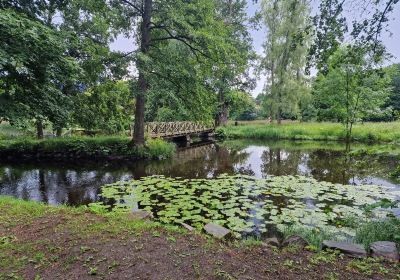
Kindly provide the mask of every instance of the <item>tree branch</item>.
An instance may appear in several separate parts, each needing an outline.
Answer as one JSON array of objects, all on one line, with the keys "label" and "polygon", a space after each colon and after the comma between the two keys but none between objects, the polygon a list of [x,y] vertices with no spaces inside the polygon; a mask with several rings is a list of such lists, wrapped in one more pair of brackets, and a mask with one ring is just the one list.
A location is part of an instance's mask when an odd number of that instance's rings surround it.
[{"label": "tree branch", "polygon": [[133,8],[141,15],[143,14],[142,8],[137,7],[136,5],[131,2],[127,0],[119,0],[122,2]]}]

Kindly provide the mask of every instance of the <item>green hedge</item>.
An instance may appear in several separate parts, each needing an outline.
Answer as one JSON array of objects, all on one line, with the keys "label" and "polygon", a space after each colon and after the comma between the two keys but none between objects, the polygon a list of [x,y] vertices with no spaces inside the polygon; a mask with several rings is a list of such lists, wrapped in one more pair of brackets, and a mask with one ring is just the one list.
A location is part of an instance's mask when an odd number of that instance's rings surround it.
[{"label": "green hedge", "polygon": [[40,140],[29,139],[31,138],[12,140],[6,140],[0,141],[0,156],[7,158],[13,157],[58,158],[87,158],[89,159],[104,158],[110,159],[114,158],[119,159],[161,159],[171,157],[175,151],[175,145],[164,141],[160,139],[149,139],[144,147],[136,147],[131,144],[131,139],[124,137],[68,137],[64,138],[56,138]]}]

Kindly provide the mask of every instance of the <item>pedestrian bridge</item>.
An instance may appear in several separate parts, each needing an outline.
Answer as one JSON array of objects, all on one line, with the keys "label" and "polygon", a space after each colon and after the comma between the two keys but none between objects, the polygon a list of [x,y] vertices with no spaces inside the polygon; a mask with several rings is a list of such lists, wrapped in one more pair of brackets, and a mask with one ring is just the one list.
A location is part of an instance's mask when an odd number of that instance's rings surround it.
[{"label": "pedestrian bridge", "polygon": [[178,122],[149,122],[145,124],[145,133],[149,136],[153,138],[159,137],[162,138],[169,138],[190,137],[191,135],[208,136],[209,134],[214,132],[214,126],[205,124],[200,122],[180,121]]}]

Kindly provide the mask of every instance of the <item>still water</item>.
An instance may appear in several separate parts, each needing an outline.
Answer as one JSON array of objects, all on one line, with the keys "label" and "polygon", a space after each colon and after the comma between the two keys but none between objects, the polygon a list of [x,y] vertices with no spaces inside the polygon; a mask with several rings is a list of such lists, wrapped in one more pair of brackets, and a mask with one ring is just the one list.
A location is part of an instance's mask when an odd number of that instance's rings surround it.
[{"label": "still water", "polygon": [[102,162],[95,163],[82,162],[68,163],[47,162],[19,164],[11,163],[0,163],[0,195],[8,195],[23,199],[41,201],[51,204],[83,205],[99,199],[100,189],[102,185],[122,180],[136,179],[150,175],[162,175],[174,177],[193,178],[212,178],[224,173],[231,174],[245,174],[264,179],[270,175],[303,175],[312,177],[318,180],[344,184],[374,184],[387,186],[396,189],[400,189],[400,182],[390,178],[389,174],[399,163],[395,157],[363,155],[350,155],[345,152],[345,146],[337,143],[295,142],[284,141],[276,142],[233,141],[222,143],[203,143],[187,148],[180,148],[175,157],[164,161],[142,161],[121,164]]}]

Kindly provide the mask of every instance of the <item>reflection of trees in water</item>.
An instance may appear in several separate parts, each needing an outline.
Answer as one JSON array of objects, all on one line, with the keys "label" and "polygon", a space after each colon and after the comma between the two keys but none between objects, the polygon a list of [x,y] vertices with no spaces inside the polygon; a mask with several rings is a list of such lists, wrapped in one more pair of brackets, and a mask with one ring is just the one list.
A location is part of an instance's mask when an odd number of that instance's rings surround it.
[{"label": "reflection of trees in water", "polygon": [[235,166],[246,161],[250,154],[242,151],[232,150],[225,147],[214,144],[209,144],[203,146],[190,148],[179,152],[177,156],[172,160],[161,162],[151,162],[146,166],[142,176],[157,174],[162,174],[166,176],[178,176],[188,178],[196,178],[215,177],[224,173],[230,174],[239,173],[254,175],[254,174],[249,165],[249,167],[236,168]]},{"label": "reflection of trees in water", "polygon": [[[345,184],[356,182],[369,176],[376,176],[380,178],[388,178],[388,174],[396,165],[396,158],[373,156],[369,155],[355,156],[346,155],[344,151],[335,151],[324,149],[293,149],[289,146],[282,148],[276,145],[272,148],[264,147],[262,153],[256,153],[245,146],[238,148],[229,148],[215,144],[209,144],[204,146],[191,148],[179,152],[175,158],[163,161],[140,161],[118,165],[104,165],[104,163],[91,164],[85,163],[71,164],[37,163],[33,165],[26,164],[6,165],[0,165],[0,195],[9,195],[20,198],[44,201],[51,203],[62,203],[74,205],[86,204],[97,199],[102,185],[122,180],[137,179],[144,176],[159,174],[172,177],[197,178],[215,177],[223,173],[232,174],[238,173],[250,175],[255,175],[254,171],[260,168],[262,176],[273,175],[310,175],[319,180]],[[252,156],[256,156],[257,166],[252,160]],[[259,156],[261,160],[261,166],[258,165]]]},{"label": "reflection of trees in water", "polygon": [[269,148],[263,152],[261,156],[262,162],[261,168],[264,178],[268,175],[299,175],[299,166],[306,164],[306,160],[307,156],[304,152],[297,150],[292,151],[286,150],[279,148]]},{"label": "reflection of trees in water", "polygon": [[74,170],[61,168],[53,168],[49,169],[45,167],[38,167],[40,168],[25,166],[6,166],[1,168],[0,194],[5,195],[9,195],[20,198],[41,201],[53,204],[61,204],[80,205],[89,203],[97,199],[100,190],[99,189],[102,185],[120,180],[123,178],[126,173],[121,174],[118,172],[111,173],[104,170],[88,170],[80,169]]},{"label": "reflection of trees in water", "polygon": [[344,151],[315,150],[309,153],[309,160],[308,165],[311,170],[311,175],[318,180],[344,184],[355,184],[359,179],[371,176],[378,176],[386,179],[390,169],[390,163],[391,159],[388,157],[382,157],[371,155],[353,155]]},{"label": "reflection of trees in water", "polygon": [[276,148],[270,149],[264,151],[261,157],[263,163],[261,167],[262,171],[264,177],[268,175],[306,175],[313,176],[316,180],[345,184],[355,184],[361,179],[370,176],[378,176],[383,178],[387,178],[390,171],[390,166],[395,166],[395,163],[390,163],[390,158],[370,155],[353,155],[344,151],[334,151],[325,149],[309,150],[304,151],[300,150],[295,150]]}]

